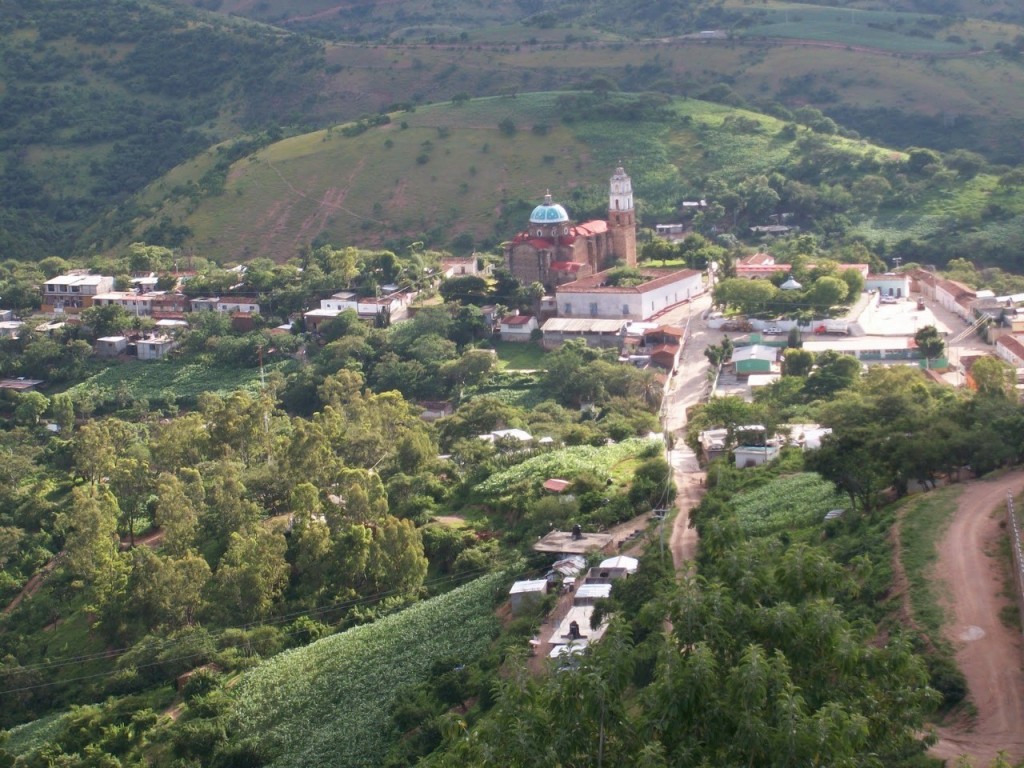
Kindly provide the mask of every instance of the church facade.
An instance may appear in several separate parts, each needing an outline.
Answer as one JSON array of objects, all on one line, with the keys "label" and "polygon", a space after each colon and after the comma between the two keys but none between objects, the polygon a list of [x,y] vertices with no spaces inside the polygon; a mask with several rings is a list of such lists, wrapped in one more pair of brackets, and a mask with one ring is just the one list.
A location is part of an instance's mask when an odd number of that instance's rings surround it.
[{"label": "church facade", "polygon": [[537,281],[551,291],[558,285],[588,277],[612,266],[618,261],[634,267],[637,261],[636,222],[631,180],[622,167],[618,167],[610,180],[608,219],[574,224],[563,206],[554,202],[549,192],[543,202],[532,211],[527,230],[517,234],[505,249],[505,265],[512,275],[526,285]]}]

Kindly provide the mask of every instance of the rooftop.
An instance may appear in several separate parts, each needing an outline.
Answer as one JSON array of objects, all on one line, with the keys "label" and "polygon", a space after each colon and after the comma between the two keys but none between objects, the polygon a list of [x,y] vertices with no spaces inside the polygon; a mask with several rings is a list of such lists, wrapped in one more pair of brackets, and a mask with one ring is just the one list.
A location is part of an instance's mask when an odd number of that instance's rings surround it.
[{"label": "rooftop", "polygon": [[639,270],[648,281],[636,286],[612,286],[606,284],[610,271],[606,270],[557,287],[557,293],[642,293],[652,290],[700,275],[699,271],[688,269],[664,269],[644,268]]},{"label": "rooftop", "polygon": [[544,202],[533,210],[529,220],[531,224],[544,224],[568,222],[569,217],[564,207],[559,204],[553,202],[550,192],[545,195]]},{"label": "rooftop", "polygon": [[577,554],[585,554],[589,552],[603,549],[612,543],[614,537],[610,534],[596,533],[583,533],[581,538],[575,540],[571,531],[551,531],[532,546],[534,551],[552,553]]}]

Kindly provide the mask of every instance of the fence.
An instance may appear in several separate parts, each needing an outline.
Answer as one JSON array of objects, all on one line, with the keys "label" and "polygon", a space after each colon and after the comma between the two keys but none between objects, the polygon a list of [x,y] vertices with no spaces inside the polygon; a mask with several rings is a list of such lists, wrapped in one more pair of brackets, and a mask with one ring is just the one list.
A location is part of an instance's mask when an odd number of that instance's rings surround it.
[{"label": "fence", "polygon": [[1022,628],[1024,628],[1024,547],[1022,541],[1021,528],[1014,509],[1014,500],[1012,492],[1007,492],[1007,522],[1010,535],[1010,540],[1019,611],[1019,618]]}]

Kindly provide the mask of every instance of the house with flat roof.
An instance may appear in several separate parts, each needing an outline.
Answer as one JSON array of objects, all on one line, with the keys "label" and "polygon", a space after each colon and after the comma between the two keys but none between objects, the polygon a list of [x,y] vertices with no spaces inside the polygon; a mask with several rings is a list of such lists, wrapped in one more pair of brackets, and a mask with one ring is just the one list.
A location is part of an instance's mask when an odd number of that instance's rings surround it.
[{"label": "house with flat roof", "polygon": [[648,320],[662,312],[703,294],[705,289],[702,272],[689,269],[657,269],[645,268],[640,270],[646,281],[637,285],[612,285],[613,274],[611,270],[596,273],[590,276],[557,286],[555,290],[558,315],[563,318],[600,318],[642,321]]},{"label": "house with flat roof", "polygon": [[136,342],[137,357],[141,360],[155,360],[162,359],[175,345],[174,340],[167,336],[157,335],[139,339]]},{"label": "house with flat roof", "polygon": [[66,274],[55,277],[43,283],[41,287],[41,312],[49,314],[61,313],[76,314],[92,306],[93,298],[98,294],[113,291],[114,276],[92,275],[88,270],[72,270]]}]

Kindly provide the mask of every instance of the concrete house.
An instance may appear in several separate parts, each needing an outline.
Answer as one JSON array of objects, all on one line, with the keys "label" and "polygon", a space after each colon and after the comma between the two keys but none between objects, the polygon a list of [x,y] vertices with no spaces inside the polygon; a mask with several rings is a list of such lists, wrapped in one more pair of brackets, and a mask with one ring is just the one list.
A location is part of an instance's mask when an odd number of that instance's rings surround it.
[{"label": "concrete house", "polygon": [[509,592],[511,608],[513,615],[517,615],[524,611],[534,607],[540,603],[548,589],[548,583],[545,579],[515,581]]},{"label": "concrete house", "polygon": [[98,357],[114,357],[125,352],[127,347],[127,338],[122,335],[97,338],[95,345],[95,352]]},{"label": "concrete house", "polygon": [[155,360],[162,359],[175,346],[175,342],[169,337],[165,336],[152,336],[148,338],[139,339],[136,343],[137,355],[139,360]]},{"label": "concrete house", "polygon": [[66,274],[47,280],[41,287],[41,312],[50,314],[59,313],[78,314],[82,310],[92,306],[94,297],[98,294],[113,291],[114,276],[92,275],[86,270],[72,270]]},{"label": "concrete house", "polygon": [[995,341],[996,355],[1010,365],[1017,369],[1024,369],[1024,343],[1020,337],[1013,335],[1003,335]]},{"label": "concrete house", "polygon": [[888,273],[884,274],[869,274],[865,280],[865,290],[877,290],[880,296],[888,296],[898,298],[903,298],[909,296],[911,288],[911,282],[909,273]]},{"label": "concrete house", "polygon": [[499,325],[501,340],[511,342],[529,342],[533,331],[538,329],[538,323],[536,317],[529,315],[516,315],[512,316],[506,316],[502,318]]}]

